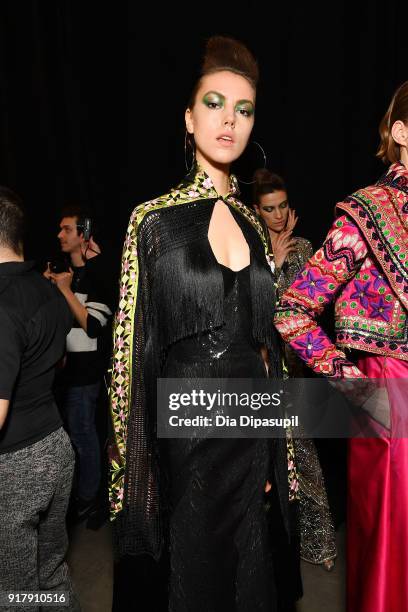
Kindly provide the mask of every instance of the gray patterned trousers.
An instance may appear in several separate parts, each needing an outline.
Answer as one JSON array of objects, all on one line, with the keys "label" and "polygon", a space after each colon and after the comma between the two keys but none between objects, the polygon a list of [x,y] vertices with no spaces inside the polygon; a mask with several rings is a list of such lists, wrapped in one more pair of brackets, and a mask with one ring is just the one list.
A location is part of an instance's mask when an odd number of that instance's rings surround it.
[{"label": "gray patterned trousers", "polygon": [[[60,428],[36,443],[17,451],[0,454],[0,591],[67,591],[70,595],[70,604],[64,607],[60,605],[42,607],[44,611],[50,612],[79,611],[80,607],[73,590],[65,558],[68,545],[65,519],[72,483],[74,464],[74,453],[69,439],[64,429]],[[37,606],[21,606],[17,607],[0,606],[0,610],[37,612],[41,609]]]}]

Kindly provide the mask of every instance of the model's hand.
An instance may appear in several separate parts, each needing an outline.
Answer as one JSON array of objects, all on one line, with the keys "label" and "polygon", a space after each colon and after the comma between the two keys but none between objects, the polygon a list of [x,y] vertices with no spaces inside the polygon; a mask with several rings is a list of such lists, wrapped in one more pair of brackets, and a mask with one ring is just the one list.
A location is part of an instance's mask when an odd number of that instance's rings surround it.
[{"label": "model's hand", "polygon": [[277,268],[281,268],[286,258],[289,253],[296,250],[296,241],[292,237],[292,230],[284,229],[278,236],[274,244],[273,245],[273,249],[275,264]]},{"label": "model's hand", "polygon": [[70,267],[69,272],[55,273],[50,273],[50,278],[53,283],[57,285],[58,289],[63,293],[71,288],[72,281],[73,277],[73,272]]},{"label": "model's hand", "polygon": [[292,232],[297,223],[298,219],[294,210],[293,209],[289,209],[288,217],[285,229],[286,231],[290,231]]},{"label": "model's hand", "polygon": [[271,491],[272,487],[271,483],[268,481],[267,480],[265,487],[265,493],[269,493]]}]

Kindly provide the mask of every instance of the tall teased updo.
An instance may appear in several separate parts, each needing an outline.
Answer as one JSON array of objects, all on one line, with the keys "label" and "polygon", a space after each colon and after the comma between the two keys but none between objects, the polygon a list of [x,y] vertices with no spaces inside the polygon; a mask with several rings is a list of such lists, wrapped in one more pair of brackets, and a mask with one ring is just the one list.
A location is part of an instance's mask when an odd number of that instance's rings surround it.
[{"label": "tall teased updo", "polygon": [[379,127],[381,142],[378,150],[376,156],[380,158],[384,163],[393,163],[400,160],[400,148],[399,144],[395,142],[392,136],[391,131],[393,124],[397,121],[401,121],[408,126],[408,81],[406,81],[395,92],[387,111],[382,120]]},{"label": "tall teased updo", "polygon": [[222,71],[228,71],[239,75],[245,78],[255,90],[259,77],[259,72],[257,63],[254,57],[244,44],[232,38],[221,36],[213,36],[207,42],[199,78],[194,87],[189,100],[188,107],[193,108],[197,92],[200,86],[202,78],[207,75]]},{"label": "tall teased updo", "polygon": [[277,174],[271,172],[266,168],[257,169],[254,174],[253,199],[253,204],[258,205],[260,204],[260,196],[278,191],[287,191],[285,183],[282,177]]}]

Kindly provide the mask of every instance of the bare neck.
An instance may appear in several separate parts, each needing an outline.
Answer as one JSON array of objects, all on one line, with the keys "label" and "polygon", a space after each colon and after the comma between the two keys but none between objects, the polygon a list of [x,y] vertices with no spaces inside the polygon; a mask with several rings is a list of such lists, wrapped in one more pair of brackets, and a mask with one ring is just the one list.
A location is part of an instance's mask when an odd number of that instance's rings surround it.
[{"label": "bare neck", "polygon": [[19,255],[16,253],[11,249],[3,247],[0,247],[0,263],[15,262],[23,262],[24,260],[24,255]]},{"label": "bare neck", "polygon": [[79,251],[75,251],[71,253],[70,252],[70,257],[72,265],[75,267],[80,267],[85,265],[85,264],[81,249],[77,250]]},{"label": "bare neck", "polygon": [[230,190],[230,180],[229,176],[230,166],[228,165],[217,164],[213,163],[208,160],[197,151],[197,162],[201,167],[208,175],[211,179],[213,183],[215,189],[220,196],[224,196],[228,194]]}]

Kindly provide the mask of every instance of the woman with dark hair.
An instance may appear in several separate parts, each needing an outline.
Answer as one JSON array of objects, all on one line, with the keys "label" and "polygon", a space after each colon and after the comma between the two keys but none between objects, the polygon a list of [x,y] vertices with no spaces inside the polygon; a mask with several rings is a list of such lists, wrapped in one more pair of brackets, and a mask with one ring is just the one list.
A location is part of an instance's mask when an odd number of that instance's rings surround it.
[{"label": "woman with dark hair", "polygon": [[[267,377],[260,347],[267,346],[272,377],[281,375],[279,343],[272,328],[275,299],[274,281],[266,256],[268,240],[255,214],[238,200],[237,180],[230,174],[230,164],[240,156],[246,146],[253,127],[258,69],[252,54],[240,43],[222,36],[209,39],[202,70],[185,114],[186,137],[193,147],[195,161],[185,180],[169,193],[135,208],[131,217],[123,253],[119,311],[116,318],[111,403],[117,456],[112,462],[111,503],[118,554],[149,555],[155,559],[169,549],[170,566],[169,609],[174,612],[276,611],[276,596],[264,495],[272,486],[282,524],[288,528],[289,499],[287,449],[285,440],[227,439],[171,439],[158,443],[155,433],[156,378],[194,378]],[[289,472],[291,497],[296,496],[295,468]]]},{"label": "woman with dark hair", "polygon": [[[391,168],[373,185],[358,191],[337,205],[337,217],[321,249],[316,252],[283,296],[276,317],[276,325],[284,339],[315,372],[333,378],[379,378],[381,396],[387,400],[388,414],[383,414],[379,423],[371,419],[371,425],[377,432],[377,438],[352,438],[349,445],[348,548],[348,612],[394,612],[408,609],[408,441],[405,429],[407,404],[398,379],[408,378],[408,126],[408,81],[398,88],[380,125],[381,145],[377,154]],[[316,322],[316,318],[331,300],[335,300],[335,320],[337,340],[334,345]],[[348,359],[344,349],[350,350]]]},{"label": "woman with dark hair", "polygon": [[283,178],[264,167],[256,171],[254,175],[253,203],[256,211],[266,224],[270,239],[272,249],[269,255],[274,263],[274,268],[280,295],[290,285],[291,281],[302,268],[313,252],[311,242],[301,237],[293,238],[293,230],[298,220],[294,210],[290,208],[288,198],[287,189]]},{"label": "woman with dark hair", "polygon": [[[278,298],[291,284],[313,253],[312,244],[304,238],[292,236],[297,220],[295,211],[289,207],[288,192],[283,178],[264,167],[256,171],[254,175],[253,203],[256,211],[266,224],[270,236],[271,250],[270,257],[274,263],[277,280]],[[322,472],[316,448],[313,440],[303,437],[294,437],[295,454],[299,477],[299,514],[300,536],[300,557],[309,563],[320,564],[329,572],[334,566],[334,560],[337,555],[334,529]],[[303,378],[307,375],[305,366],[289,346],[285,345],[284,350],[287,373],[289,377]]]}]

